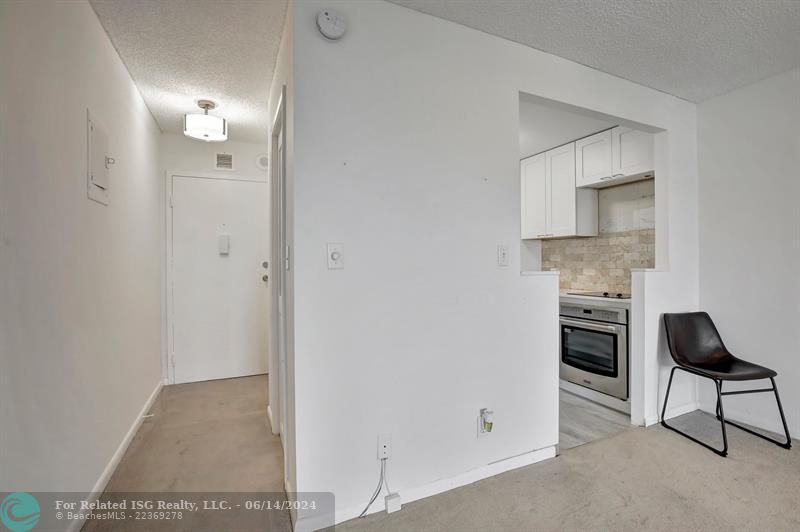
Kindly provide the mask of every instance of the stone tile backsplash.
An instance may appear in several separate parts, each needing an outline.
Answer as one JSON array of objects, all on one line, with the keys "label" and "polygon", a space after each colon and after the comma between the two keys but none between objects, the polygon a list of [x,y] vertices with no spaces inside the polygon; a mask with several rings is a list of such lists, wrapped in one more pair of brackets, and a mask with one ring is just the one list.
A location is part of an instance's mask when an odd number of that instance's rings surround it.
[{"label": "stone tile backsplash", "polygon": [[640,229],[623,232],[600,232],[598,237],[541,241],[542,270],[560,269],[560,289],[606,291],[631,293],[631,268],[653,268],[655,264],[655,229]]}]

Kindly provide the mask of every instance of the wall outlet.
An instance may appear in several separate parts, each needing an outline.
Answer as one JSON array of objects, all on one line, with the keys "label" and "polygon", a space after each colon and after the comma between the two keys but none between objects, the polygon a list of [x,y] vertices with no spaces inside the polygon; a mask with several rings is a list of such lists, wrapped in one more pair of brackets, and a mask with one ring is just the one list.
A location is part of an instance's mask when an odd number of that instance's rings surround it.
[{"label": "wall outlet", "polygon": [[479,438],[487,436],[491,433],[493,429],[494,417],[494,412],[486,408],[482,408],[479,413],[478,420],[478,427],[477,434]]},{"label": "wall outlet", "polygon": [[379,459],[385,459],[389,458],[391,450],[391,434],[379,434],[378,439],[378,445],[377,454]]},{"label": "wall outlet", "polygon": [[398,493],[391,493],[385,497],[385,501],[386,509],[387,513],[392,513],[401,510],[402,506],[401,500]]}]

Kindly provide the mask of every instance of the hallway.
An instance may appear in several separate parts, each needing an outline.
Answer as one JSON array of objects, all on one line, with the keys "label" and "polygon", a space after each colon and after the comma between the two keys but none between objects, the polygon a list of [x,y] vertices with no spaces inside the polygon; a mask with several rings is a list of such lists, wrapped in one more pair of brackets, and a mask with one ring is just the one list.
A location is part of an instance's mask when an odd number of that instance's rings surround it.
[{"label": "hallway", "polygon": [[[261,492],[283,497],[283,460],[280,439],[269,430],[266,409],[268,393],[268,379],[266,375],[168,386],[164,386],[150,413],[154,416],[145,420],[107,486],[103,499],[111,492]],[[120,523],[96,521],[88,521],[83,531],[119,529]],[[290,530],[288,513],[283,512],[278,516],[272,516],[271,530]],[[152,529],[162,523],[144,520],[138,525]],[[139,530],[134,522],[127,522],[125,530]],[[215,530],[213,523],[203,522],[203,529]],[[172,523],[163,523],[166,531],[176,525]]]}]

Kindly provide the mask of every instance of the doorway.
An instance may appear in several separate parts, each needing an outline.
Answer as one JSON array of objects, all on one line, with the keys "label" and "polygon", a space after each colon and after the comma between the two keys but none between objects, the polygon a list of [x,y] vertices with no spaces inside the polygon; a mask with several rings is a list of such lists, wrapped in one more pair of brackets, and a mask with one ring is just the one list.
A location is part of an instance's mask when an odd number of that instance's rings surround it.
[{"label": "doorway", "polygon": [[262,202],[267,196],[267,184],[263,182],[193,176],[173,175],[171,179],[169,212],[170,228],[167,245],[170,262],[169,296],[170,350],[168,369],[170,383],[176,384],[263,374],[268,372],[268,332],[265,327],[269,313],[266,277],[267,242],[263,235],[269,221]]}]

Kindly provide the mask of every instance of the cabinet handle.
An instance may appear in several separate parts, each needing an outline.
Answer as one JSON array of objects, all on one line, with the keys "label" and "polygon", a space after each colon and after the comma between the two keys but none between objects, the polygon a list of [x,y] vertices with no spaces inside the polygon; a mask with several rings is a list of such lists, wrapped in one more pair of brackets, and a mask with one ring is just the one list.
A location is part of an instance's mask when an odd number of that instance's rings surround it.
[{"label": "cabinet handle", "polygon": [[599,178],[602,180],[606,180],[613,179],[614,176],[607,176]]},{"label": "cabinet handle", "polygon": [[546,237],[551,235],[548,234],[541,234],[537,235],[537,238]]},{"label": "cabinet handle", "polygon": [[619,174],[613,174],[612,177],[622,177],[626,175],[622,173],[617,173]]}]

